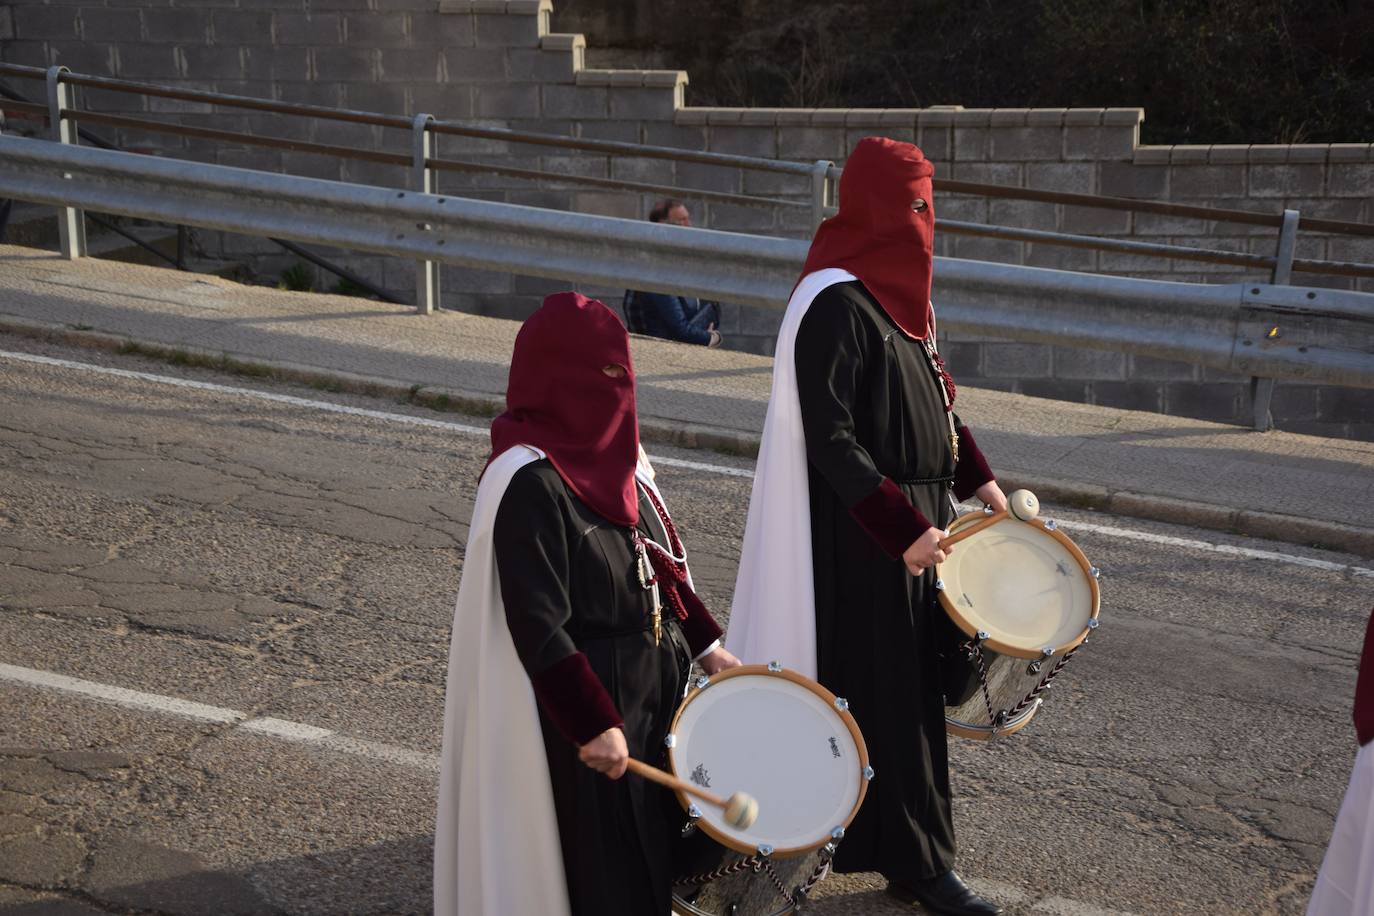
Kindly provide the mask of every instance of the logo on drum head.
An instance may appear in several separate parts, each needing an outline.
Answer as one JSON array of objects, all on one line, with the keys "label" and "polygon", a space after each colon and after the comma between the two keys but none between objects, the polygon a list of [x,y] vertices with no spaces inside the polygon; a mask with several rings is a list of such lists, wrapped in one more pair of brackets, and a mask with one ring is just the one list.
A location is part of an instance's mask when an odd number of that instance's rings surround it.
[{"label": "logo on drum head", "polygon": [[830,747],[834,758],[839,758],[842,756],[836,737],[832,736],[829,739]]},{"label": "logo on drum head", "polygon": [[700,764],[691,772],[690,777],[691,781],[703,787],[709,788],[711,784],[709,778],[709,774],[703,764]]}]

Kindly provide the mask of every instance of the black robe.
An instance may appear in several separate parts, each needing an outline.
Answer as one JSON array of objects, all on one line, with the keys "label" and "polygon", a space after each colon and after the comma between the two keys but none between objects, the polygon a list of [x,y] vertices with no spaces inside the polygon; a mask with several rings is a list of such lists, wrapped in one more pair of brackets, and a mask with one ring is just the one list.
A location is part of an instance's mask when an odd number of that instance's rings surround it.
[{"label": "black robe", "polygon": [[[551,463],[543,458],[520,469],[512,479],[498,509],[494,530],[494,550],[507,621],[518,655],[531,678],[580,649],[624,719],[624,730],[630,755],[661,767],[666,765],[664,739],[687,682],[692,656],[672,611],[664,606],[662,641],[656,646],[650,621],[651,597],[639,582],[629,529],[606,521],[571,493]],[[576,747],[556,729],[541,703],[540,716],[573,916],[669,913],[675,839],[685,819],[680,806],[670,792],[631,773],[614,782],[579,761]],[[653,506],[640,488],[640,532],[661,544],[668,543]]]},{"label": "black robe", "polygon": [[868,518],[862,527],[854,514],[889,478],[930,523],[945,528],[954,516],[947,483],[912,483],[954,472],[945,407],[937,379],[921,343],[906,337],[858,281],[829,286],[814,299],[797,332],[795,359],[808,462],[819,682],[848,701],[865,739],[876,774],[863,805],[839,848],[835,866],[839,872],[877,871],[890,878],[913,880],[939,875],[953,866],[954,848],[939,651],[952,636],[953,627],[936,601],[933,569],[917,579],[868,532],[884,522]]}]

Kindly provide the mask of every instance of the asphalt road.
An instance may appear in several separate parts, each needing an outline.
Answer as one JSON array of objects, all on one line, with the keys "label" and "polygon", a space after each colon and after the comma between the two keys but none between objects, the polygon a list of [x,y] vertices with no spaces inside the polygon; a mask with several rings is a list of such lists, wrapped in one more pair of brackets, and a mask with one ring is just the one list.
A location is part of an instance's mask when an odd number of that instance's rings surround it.
[{"label": "asphalt road", "polygon": [[[8,340],[1,347],[421,418],[429,425],[0,357],[0,913],[387,913],[428,911],[436,755],[449,631],[469,512],[486,447],[479,420]],[[1024,733],[989,745],[956,740],[953,750],[960,870],[1016,913],[1302,913],[1354,756],[1348,706],[1374,578],[1358,558],[1046,506],[1103,572],[1103,626],[1058,683],[1046,708]],[[696,579],[710,607],[727,608],[749,492],[748,463],[707,453],[660,450],[660,456],[714,467],[660,463],[659,480],[686,539]],[[814,913],[893,913],[876,876],[833,877],[820,885]]]}]

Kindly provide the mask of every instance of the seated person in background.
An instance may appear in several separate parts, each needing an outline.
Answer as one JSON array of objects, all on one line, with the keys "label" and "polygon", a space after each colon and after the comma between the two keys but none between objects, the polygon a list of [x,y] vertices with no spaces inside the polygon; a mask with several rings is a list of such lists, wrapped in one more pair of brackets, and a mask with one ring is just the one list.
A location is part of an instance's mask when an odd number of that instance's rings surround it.
[{"label": "seated person in background", "polygon": [[[719,321],[719,307],[717,302],[681,296],[630,290],[624,296],[624,310],[628,329],[634,333],[717,347],[721,344],[722,338],[717,328]],[[686,227],[691,225],[690,216],[683,202],[673,199],[665,199],[656,205],[649,215],[650,222],[663,222]]]}]

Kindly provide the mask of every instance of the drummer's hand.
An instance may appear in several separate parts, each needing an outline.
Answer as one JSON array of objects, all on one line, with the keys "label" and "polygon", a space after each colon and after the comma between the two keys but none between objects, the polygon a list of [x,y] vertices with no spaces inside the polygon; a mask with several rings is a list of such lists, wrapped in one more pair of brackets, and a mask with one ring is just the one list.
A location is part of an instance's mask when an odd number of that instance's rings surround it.
[{"label": "drummer's hand", "polygon": [[707,675],[713,675],[724,670],[743,665],[740,660],[723,647],[718,647],[700,658],[698,662]]},{"label": "drummer's hand", "polygon": [[999,485],[996,481],[989,481],[981,486],[975,491],[975,495],[996,512],[1008,511],[1007,499]]},{"label": "drummer's hand", "polygon": [[946,559],[948,554],[953,552],[952,546],[948,551],[939,549],[938,542],[942,539],[948,537],[948,532],[932,526],[902,554],[902,559],[912,576],[921,576],[925,570]]},{"label": "drummer's hand", "polygon": [[627,769],[629,757],[627,745],[623,730],[617,726],[604,732],[579,748],[578,757],[584,764],[612,779],[619,779]]}]

